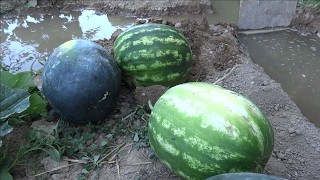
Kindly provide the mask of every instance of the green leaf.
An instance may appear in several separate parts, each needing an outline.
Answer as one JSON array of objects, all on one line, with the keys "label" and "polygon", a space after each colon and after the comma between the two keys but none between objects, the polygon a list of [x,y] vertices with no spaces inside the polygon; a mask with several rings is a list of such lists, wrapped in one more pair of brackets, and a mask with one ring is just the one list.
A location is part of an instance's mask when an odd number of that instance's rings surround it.
[{"label": "green leaf", "polygon": [[29,106],[30,105],[29,100],[30,95],[28,92],[28,91],[21,89],[11,89],[6,86],[2,84],[0,84],[1,91],[0,96],[0,119],[2,119],[6,118],[11,115],[15,113],[20,113],[27,109]]},{"label": "green leaf", "polygon": [[31,74],[31,72],[22,72],[15,74],[10,73],[6,71],[1,71],[0,74],[0,83],[9,87],[10,88],[17,88],[27,90],[31,87],[35,87],[34,78]]},{"label": "green leaf", "polygon": [[8,121],[3,121],[5,122],[0,122],[0,136],[5,136],[5,135],[10,133],[13,129],[8,123]]},{"label": "green leaf", "polygon": [[11,174],[7,171],[7,166],[2,166],[0,172],[0,179],[3,180],[13,180],[13,178]]},{"label": "green leaf", "polygon": [[88,174],[89,173],[86,169],[82,169],[81,173],[84,174]]},{"label": "green leaf", "polygon": [[110,138],[114,135],[112,134],[108,134],[107,133],[106,138]]},{"label": "green leaf", "polygon": [[100,145],[101,146],[103,147],[104,146],[108,144],[107,141],[102,141]]},{"label": "green leaf", "polygon": [[65,151],[61,149],[63,148],[58,147],[58,149],[57,149],[53,147],[49,150],[47,149],[41,149],[44,151],[50,156],[52,160],[59,162],[62,162],[62,151]]},{"label": "green leaf", "polygon": [[15,126],[20,125],[25,123],[26,122],[17,118],[8,118],[8,120],[7,120],[9,125],[11,126]]},{"label": "green leaf", "polygon": [[33,93],[30,97],[29,99],[30,105],[26,110],[21,113],[24,114],[31,114],[40,113],[45,109],[47,104],[46,101],[41,98],[37,93]]},{"label": "green leaf", "polygon": [[139,137],[138,134],[135,134],[134,139],[135,142],[138,142],[139,141]]},{"label": "green leaf", "polygon": [[97,163],[98,159],[99,161],[100,155],[96,155],[95,157],[94,155],[94,163]]}]

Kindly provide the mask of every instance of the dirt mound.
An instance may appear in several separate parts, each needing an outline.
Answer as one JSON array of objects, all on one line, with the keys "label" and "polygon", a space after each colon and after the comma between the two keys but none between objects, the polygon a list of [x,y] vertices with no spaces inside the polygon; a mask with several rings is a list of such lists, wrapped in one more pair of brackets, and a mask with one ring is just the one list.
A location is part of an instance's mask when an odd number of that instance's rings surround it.
[{"label": "dirt mound", "polygon": [[87,0],[78,1],[74,0],[37,0],[37,8],[32,8],[32,12],[31,10],[24,8],[29,5],[27,0],[21,0],[18,2],[14,3],[10,1],[1,1],[1,11],[7,12],[7,15],[12,15],[30,13],[47,13],[45,14],[61,11],[65,12],[80,9],[94,9],[102,13],[106,13],[110,15],[115,14],[125,16],[131,16],[146,17],[166,15],[194,14],[214,13],[210,0],[196,0],[198,1],[190,0],[186,1],[174,0],[161,0],[161,2],[157,1],[150,1],[114,0],[101,0],[97,1]]},{"label": "dirt mound", "polygon": [[296,13],[291,23],[291,28],[294,29],[298,30],[300,32],[305,33],[303,34],[310,33],[314,33],[317,34],[318,32],[320,37],[320,8],[313,8],[310,6],[306,7],[303,7],[297,8]]}]

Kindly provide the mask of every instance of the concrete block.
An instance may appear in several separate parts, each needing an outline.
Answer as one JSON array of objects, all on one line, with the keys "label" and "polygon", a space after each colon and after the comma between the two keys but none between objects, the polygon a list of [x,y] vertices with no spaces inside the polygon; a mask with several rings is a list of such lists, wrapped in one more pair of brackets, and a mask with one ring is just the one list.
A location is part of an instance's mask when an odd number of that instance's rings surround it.
[{"label": "concrete block", "polygon": [[295,13],[297,2],[297,0],[240,0],[240,5],[239,18],[238,25],[240,29],[261,29],[267,27],[284,27],[289,26]]}]

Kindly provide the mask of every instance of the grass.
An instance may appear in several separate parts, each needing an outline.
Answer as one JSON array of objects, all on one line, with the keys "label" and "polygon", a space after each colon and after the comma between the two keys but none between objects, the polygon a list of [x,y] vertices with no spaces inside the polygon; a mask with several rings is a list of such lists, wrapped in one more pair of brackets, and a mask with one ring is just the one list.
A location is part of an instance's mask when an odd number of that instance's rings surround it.
[{"label": "grass", "polygon": [[299,0],[297,6],[299,7],[303,7],[310,6],[314,8],[319,8],[320,6],[320,0]]}]

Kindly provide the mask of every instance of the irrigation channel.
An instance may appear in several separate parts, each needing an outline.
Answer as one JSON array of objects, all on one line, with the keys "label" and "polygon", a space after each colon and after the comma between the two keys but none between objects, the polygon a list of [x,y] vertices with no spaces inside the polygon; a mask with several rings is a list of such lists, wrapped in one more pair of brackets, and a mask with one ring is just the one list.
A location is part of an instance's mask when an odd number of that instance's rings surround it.
[{"label": "irrigation channel", "polygon": [[[132,26],[137,17],[130,17],[112,16],[98,13],[93,10],[84,10],[65,13],[46,15],[37,15],[8,19],[5,18],[0,20],[2,29],[1,34],[1,49],[0,56],[5,64],[10,66],[12,71],[18,71],[39,70],[43,66],[36,60],[48,57],[52,50],[67,40],[80,38],[84,39],[95,40],[103,38],[110,38],[113,32],[118,28],[125,29]],[[320,127],[320,113],[318,113],[320,106],[320,69],[320,44],[319,37],[310,35],[301,35],[297,32],[287,30],[276,32],[263,34],[245,35],[239,35],[239,40],[249,53],[254,62],[262,66],[270,77],[281,84],[283,89],[298,106],[306,117],[317,126]],[[218,1],[214,3],[215,13],[206,15],[211,25],[218,22],[238,22],[239,3],[235,3],[231,1]],[[163,16],[162,18],[174,21],[178,21],[186,17],[200,22],[202,19],[202,15],[182,15],[180,16]]]}]

